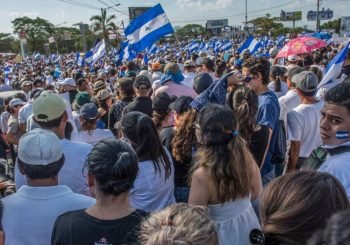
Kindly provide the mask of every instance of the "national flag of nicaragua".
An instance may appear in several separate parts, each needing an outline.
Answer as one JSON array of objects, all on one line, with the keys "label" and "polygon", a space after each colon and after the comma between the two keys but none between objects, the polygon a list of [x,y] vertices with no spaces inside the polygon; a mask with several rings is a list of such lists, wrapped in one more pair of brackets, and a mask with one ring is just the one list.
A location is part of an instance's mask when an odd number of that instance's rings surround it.
[{"label": "national flag of nicaragua", "polygon": [[136,57],[136,53],[131,50],[129,45],[128,41],[126,41],[121,44],[120,49],[117,56],[117,62],[123,62],[134,59]]},{"label": "national flag of nicaragua", "polygon": [[148,10],[143,14],[135,19],[126,27],[125,31],[125,35],[129,41],[129,47],[135,51],[138,52],[142,51],[149,47],[155,42],[167,34],[174,33],[173,27],[172,27],[170,22],[161,5],[159,4],[154,7]]},{"label": "national flag of nicaragua", "polygon": [[252,36],[251,36],[247,38],[247,39],[240,48],[236,49],[241,53],[246,49],[249,49],[251,54],[254,54],[261,46],[262,48],[262,44]]},{"label": "national flag of nicaragua", "polygon": [[92,64],[96,63],[99,59],[106,55],[105,42],[103,39],[102,41],[101,41],[97,44],[96,45],[92,50],[93,52],[92,60]]},{"label": "national flag of nicaragua", "polygon": [[343,48],[333,59],[327,66],[326,70],[326,74],[323,78],[321,82],[319,83],[318,88],[330,83],[336,79],[341,73],[342,68],[349,48],[349,41]]}]

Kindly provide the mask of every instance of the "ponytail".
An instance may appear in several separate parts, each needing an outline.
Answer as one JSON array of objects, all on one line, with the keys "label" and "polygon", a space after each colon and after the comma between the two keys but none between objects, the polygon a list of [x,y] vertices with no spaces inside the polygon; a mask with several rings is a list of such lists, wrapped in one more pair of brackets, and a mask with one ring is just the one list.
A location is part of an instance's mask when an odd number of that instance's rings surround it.
[{"label": "ponytail", "polygon": [[281,81],[280,76],[276,76],[275,85],[275,92],[281,92]]}]

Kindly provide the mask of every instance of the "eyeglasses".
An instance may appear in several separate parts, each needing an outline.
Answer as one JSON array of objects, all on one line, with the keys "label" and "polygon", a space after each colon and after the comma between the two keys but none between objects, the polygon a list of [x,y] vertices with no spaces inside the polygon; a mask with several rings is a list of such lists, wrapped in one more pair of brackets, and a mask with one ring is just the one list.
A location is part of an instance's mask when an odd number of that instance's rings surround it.
[{"label": "eyeglasses", "polygon": [[255,79],[251,76],[244,76],[246,77],[242,77],[241,81],[243,81],[245,83],[250,83],[251,81],[251,80]]}]

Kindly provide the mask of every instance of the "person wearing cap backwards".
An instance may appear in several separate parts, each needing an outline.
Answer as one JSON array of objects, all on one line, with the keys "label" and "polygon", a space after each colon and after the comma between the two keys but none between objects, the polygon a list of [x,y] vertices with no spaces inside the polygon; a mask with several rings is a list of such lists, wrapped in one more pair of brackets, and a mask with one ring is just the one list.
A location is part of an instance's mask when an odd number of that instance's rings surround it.
[{"label": "person wearing cap backwards", "polygon": [[18,161],[16,165],[19,170],[25,177],[27,184],[20,187],[15,194],[6,197],[2,199],[4,207],[3,222],[4,232],[6,235],[6,244],[26,245],[51,244],[51,236],[54,223],[58,216],[68,211],[86,208],[93,206],[95,202],[94,198],[74,193],[67,185],[59,185],[59,174],[66,163],[66,156],[63,151],[61,142],[54,132],[41,129],[34,129],[34,130],[22,136],[19,142],[18,150]]},{"label": "person wearing cap backwards", "polygon": [[297,55],[289,55],[287,58],[286,63],[287,61],[287,67],[286,65],[287,70],[289,70],[296,67],[300,67],[297,64],[299,60]]},{"label": "person wearing cap backwards", "polygon": [[196,63],[192,60],[186,60],[184,64],[184,79],[182,83],[186,86],[190,87],[191,89],[193,86],[193,80],[195,76],[196,68]]},{"label": "person wearing cap backwards", "polygon": [[68,92],[69,94],[70,103],[71,105],[74,101],[75,97],[76,96],[78,92],[76,88],[76,81],[72,78],[66,78],[61,82],[59,83],[60,87],[60,93],[63,93]]},{"label": "person wearing cap backwards", "polygon": [[305,71],[293,76],[292,81],[296,86],[296,90],[301,99],[301,104],[292,110],[287,115],[287,138],[290,142],[289,157],[287,165],[287,171],[291,172],[300,168],[305,160],[312,152],[316,148],[321,145],[320,128],[320,120],[321,114],[320,112],[323,107],[323,102],[318,100],[314,97],[317,91],[318,79],[316,75],[309,71]]},{"label": "person wearing cap backwards", "polygon": [[26,131],[21,130],[19,126],[18,115],[20,109],[25,103],[20,99],[17,98],[13,99],[9,102],[8,111],[10,115],[8,122],[8,130],[6,136],[7,141],[11,144],[17,145],[20,138],[25,132]]},{"label": "person wearing cap backwards", "polygon": [[[74,192],[82,194],[89,195],[89,191],[84,174],[82,170],[84,167],[86,157],[93,147],[88,144],[76,143],[65,139],[65,127],[68,120],[68,115],[66,111],[66,105],[62,98],[58,95],[50,92],[45,91],[37,98],[33,101],[33,121],[38,124],[42,128],[54,132],[60,139],[62,147],[62,150],[65,156],[65,162],[59,174],[59,184],[63,184],[69,186]],[[18,189],[22,186],[27,184],[26,179],[20,173],[17,164],[15,166],[15,176],[16,188]]]},{"label": "person wearing cap backwards", "polygon": [[269,61],[271,65],[275,65],[275,59],[278,53],[278,49],[275,47],[273,48],[271,48],[269,52],[270,57],[269,60]]},{"label": "person wearing cap backwards", "polygon": [[87,103],[82,106],[79,111],[80,119],[80,127],[78,132],[72,132],[71,141],[76,142],[87,143],[93,145],[102,140],[110,137],[114,137],[113,133],[108,129],[102,129],[96,128],[97,121],[98,117],[98,110],[97,106],[93,103]]},{"label": "person wearing cap backwards", "polygon": [[162,71],[161,73],[161,68],[162,68],[160,63],[158,62],[156,62],[152,64],[152,83],[156,81],[161,79],[163,75]]},{"label": "person wearing cap backwards", "polygon": [[182,82],[184,79],[184,77],[179,67],[176,63],[169,63],[165,66],[164,70],[164,74],[161,79],[160,83],[162,86],[155,90],[153,96],[153,97],[160,93],[165,92],[169,94],[169,96],[170,96],[174,95],[178,97],[182,95],[193,97],[195,97],[195,93],[194,93],[193,89],[183,85]]},{"label": "person wearing cap backwards", "polygon": [[123,115],[124,115],[130,112],[135,111],[141,112],[149,116],[150,117],[152,117],[152,101],[150,97],[151,87],[151,82],[148,77],[143,75],[140,75],[136,77],[136,78],[133,85],[134,91],[136,96],[133,101],[126,106],[123,110]]}]

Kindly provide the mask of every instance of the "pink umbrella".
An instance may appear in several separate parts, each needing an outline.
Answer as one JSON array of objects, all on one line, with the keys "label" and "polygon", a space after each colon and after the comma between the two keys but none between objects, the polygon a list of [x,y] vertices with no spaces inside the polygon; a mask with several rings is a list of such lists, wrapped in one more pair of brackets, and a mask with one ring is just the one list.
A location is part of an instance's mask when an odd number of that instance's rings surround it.
[{"label": "pink umbrella", "polygon": [[287,57],[290,55],[295,55],[299,54],[308,53],[314,50],[327,46],[327,43],[317,38],[311,37],[299,37],[290,41],[281,49],[276,57],[277,58]]}]

